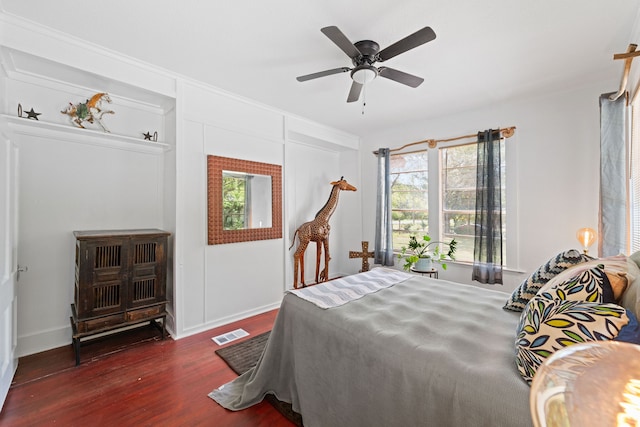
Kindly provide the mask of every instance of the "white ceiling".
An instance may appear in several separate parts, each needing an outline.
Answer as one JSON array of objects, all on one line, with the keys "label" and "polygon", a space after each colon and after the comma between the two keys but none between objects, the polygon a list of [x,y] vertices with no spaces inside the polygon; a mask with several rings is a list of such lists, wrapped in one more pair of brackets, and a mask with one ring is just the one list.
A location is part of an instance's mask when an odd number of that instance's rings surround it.
[{"label": "white ceiling", "polygon": [[[76,0],[0,0],[4,10],[108,48],[274,107],[362,136],[383,128],[478,107],[488,100],[494,102],[618,76],[622,70],[622,61],[612,61],[613,54],[626,51],[640,7],[638,0],[438,0],[239,0],[215,1],[193,0],[119,0],[80,2]],[[352,66],[349,58],[321,32],[320,27],[337,25],[351,41],[374,40],[383,48],[426,26],[431,26],[437,35],[435,40],[386,61],[383,65],[423,77],[425,82],[415,89],[381,77],[367,86],[365,115],[361,103],[345,103],[351,81],[347,72],[301,83],[295,80],[297,76],[344,66]]]}]

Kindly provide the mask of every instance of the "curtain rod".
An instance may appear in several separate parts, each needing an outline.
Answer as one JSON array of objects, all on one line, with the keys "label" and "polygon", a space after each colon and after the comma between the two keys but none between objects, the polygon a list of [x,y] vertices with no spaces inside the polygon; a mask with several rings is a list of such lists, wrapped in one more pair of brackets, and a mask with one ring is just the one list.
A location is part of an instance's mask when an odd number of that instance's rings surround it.
[{"label": "curtain rod", "polygon": [[[400,147],[388,150],[391,152],[400,151],[408,147],[420,144],[428,144],[428,148],[435,148],[438,142],[447,142],[471,138],[477,138],[477,134],[472,134],[455,137],[444,139],[427,139],[411,143],[406,144]],[[514,135],[516,127],[514,126],[504,128],[500,128],[499,131],[501,133],[501,137],[505,138],[509,138]],[[374,155],[378,155],[378,150],[372,152]]]},{"label": "curtain rod", "polygon": [[640,55],[640,52],[636,52],[637,44],[629,44],[629,45],[625,54],[614,54],[614,60],[624,59],[625,61],[623,72],[620,85],[618,92],[608,97],[612,101],[617,100],[626,90],[627,82],[633,60],[635,56]]}]

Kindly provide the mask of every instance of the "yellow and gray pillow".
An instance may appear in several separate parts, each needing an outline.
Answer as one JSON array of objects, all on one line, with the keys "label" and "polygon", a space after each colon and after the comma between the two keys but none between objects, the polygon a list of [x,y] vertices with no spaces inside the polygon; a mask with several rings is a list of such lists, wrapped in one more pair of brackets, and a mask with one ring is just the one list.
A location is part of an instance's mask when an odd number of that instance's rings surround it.
[{"label": "yellow and gray pillow", "polygon": [[615,297],[607,274],[601,264],[583,271],[576,276],[565,281],[543,289],[529,301],[521,315],[515,342],[516,352],[516,365],[521,376],[530,384],[539,366],[552,354],[562,348],[574,344],[592,341],[616,339],[640,343],[640,331],[636,317],[633,312],[615,304]]}]

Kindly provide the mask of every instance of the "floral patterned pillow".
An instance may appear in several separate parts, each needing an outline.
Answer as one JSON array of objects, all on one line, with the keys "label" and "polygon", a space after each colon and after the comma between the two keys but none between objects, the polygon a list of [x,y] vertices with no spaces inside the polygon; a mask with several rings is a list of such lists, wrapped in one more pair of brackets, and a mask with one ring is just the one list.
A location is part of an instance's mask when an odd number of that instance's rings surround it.
[{"label": "floral patterned pillow", "polygon": [[576,276],[547,288],[547,286],[541,288],[537,295],[550,299],[572,300],[603,303],[616,303],[614,293],[609,278],[604,269],[604,265],[599,265],[590,269],[581,272]]},{"label": "floral patterned pillow", "polygon": [[625,255],[621,254],[604,258],[595,259],[570,267],[548,281],[538,292],[538,294],[542,291],[576,276],[587,270],[591,269],[598,266],[602,266],[609,279],[614,295],[616,302],[620,300],[627,287],[628,280],[627,276],[631,277],[628,273],[628,261]]},{"label": "floral patterned pillow", "polygon": [[600,340],[612,340],[618,336],[622,328],[629,323],[629,318],[624,308],[614,304],[567,300],[563,299],[549,299],[544,296],[536,295],[527,305],[521,316],[517,331],[516,342],[516,364],[519,372],[525,381],[530,384],[538,368],[547,358],[560,349],[574,344]]}]

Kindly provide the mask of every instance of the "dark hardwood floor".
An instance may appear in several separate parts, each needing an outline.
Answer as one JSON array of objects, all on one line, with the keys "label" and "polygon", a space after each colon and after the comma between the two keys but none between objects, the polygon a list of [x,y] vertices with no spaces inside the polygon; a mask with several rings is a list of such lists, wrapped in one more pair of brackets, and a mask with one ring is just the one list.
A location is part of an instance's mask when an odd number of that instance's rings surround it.
[{"label": "dark hardwood floor", "polygon": [[210,391],[237,376],[214,352],[219,346],[210,339],[215,336],[241,327],[254,336],[271,329],[278,311],[274,310],[177,341],[170,339],[160,340],[157,329],[145,327],[89,343],[83,343],[81,354],[81,365],[76,368],[72,345],[21,358],[16,374],[0,416],[0,425],[5,426],[229,426],[294,426],[266,401],[245,410],[234,412],[224,409],[207,396]]}]

